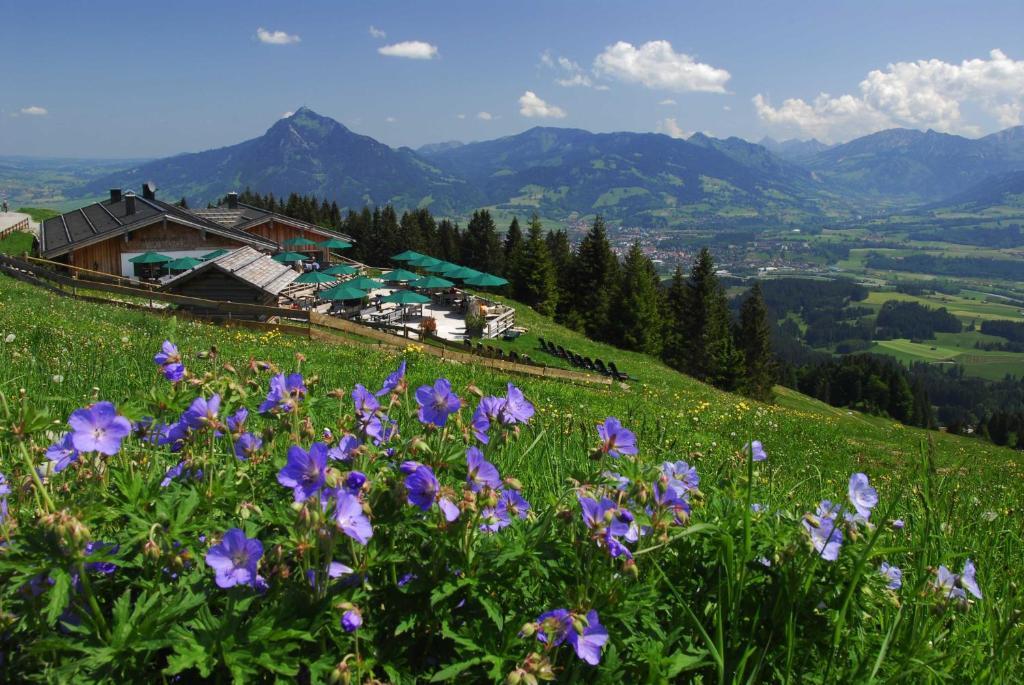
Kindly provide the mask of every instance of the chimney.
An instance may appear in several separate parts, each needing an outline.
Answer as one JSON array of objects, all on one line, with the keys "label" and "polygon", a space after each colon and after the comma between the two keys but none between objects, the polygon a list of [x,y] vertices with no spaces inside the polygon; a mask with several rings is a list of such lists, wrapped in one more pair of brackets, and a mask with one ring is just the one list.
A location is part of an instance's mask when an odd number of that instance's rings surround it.
[{"label": "chimney", "polygon": [[227,195],[227,205],[229,209],[237,209],[238,205],[238,192],[229,192]]},{"label": "chimney", "polygon": [[147,182],[143,184],[143,198],[146,200],[156,200],[156,192],[157,188],[153,182]]},{"label": "chimney", "polygon": [[110,203],[112,204],[119,203],[122,198],[122,190],[119,188],[111,188],[110,191]]},{"label": "chimney", "polygon": [[126,215],[135,215],[135,199],[136,197],[134,193],[129,191],[124,194],[125,207],[125,211]]}]

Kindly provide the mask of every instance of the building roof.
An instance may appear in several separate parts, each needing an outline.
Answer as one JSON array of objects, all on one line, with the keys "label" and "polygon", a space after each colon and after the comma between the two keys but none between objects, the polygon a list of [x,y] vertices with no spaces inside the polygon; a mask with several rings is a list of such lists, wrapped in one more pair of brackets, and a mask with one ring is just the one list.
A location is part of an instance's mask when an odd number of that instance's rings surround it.
[{"label": "building roof", "polygon": [[193,214],[221,225],[244,231],[269,219],[291,224],[309,232],[326,237],[339,237],[352,243],[352,238],[339,232],[306,222],[281,214],[240,202],[236,202],[234,207],[230,207],[226,204],[214,208],[196,209],[190,210]]},{"label": "building roof", "polygon": [[187,210],[158,200],[135,196],[135,214],[128,215],[126,197],[122,196],[118,201],[104,200],[45,220],[40,229],[40,250],[44,259],[59,256],[84,246],[128,233],[166,219],[176,223],[239,241],[259,248],[273,250],[277,247],[273,241],[206,219]]},{"label": "building roof", "polygon": [[161,289],[170,289],[211,270],[223,272],[258,289],[271,296],[277,297],[284,288],[292,283],[300,274],[289,266],[275,261],[269,256],[249,246],[245,246],[231,251],[182,273],[165,282]]}]

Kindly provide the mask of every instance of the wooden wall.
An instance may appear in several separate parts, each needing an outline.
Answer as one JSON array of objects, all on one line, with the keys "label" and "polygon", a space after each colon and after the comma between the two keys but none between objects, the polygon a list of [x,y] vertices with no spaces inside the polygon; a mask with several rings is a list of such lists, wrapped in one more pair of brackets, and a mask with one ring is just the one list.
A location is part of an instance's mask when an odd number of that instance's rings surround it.
[{"label": "wooden wall", "polygon": [[275,298],[245,282],[231,276],[212,267],[181,283],[168,287],[169,291],[190,297],[200,298],[208,300],[227,301],[238,303],[268,305],[275,303]]},{"label": "wooden wall", "polygon": [[213,250],[219,248],[235,248],[243,246],[239,241],[198,230],[194,228],[168,221],[137,230],[124,236],[120,235],[74,250],[69,256],[68,263],[75,266],[116,275],[130,276],[135,274],[121,274],[121,253],[126,252],[193,250]]},{"label": "wooden wall", "polygon": [[301,237],[317,242],[324,241],[328,237],[270,217],[267,221],[255,225],[247,229],[246,232],[261,236],[282,245],[286,250],[309,254],[314,253],[322,260],[326,255],[326,249],[310,246],[290,246],[284,245],[285,240]]}]

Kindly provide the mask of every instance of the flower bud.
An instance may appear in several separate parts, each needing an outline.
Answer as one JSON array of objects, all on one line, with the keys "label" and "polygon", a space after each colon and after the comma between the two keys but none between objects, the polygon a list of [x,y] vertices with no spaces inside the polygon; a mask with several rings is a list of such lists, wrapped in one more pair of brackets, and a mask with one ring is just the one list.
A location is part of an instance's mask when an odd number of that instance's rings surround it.
[{"label": "flower bud", "polygon": [[519,685],[522,681],[523,672],[518,668],[514,670],[507,675],[505,681],[509,685]]},{"label": "flower bud", "polygon": [[626,559],[623,563],[623,571],[632,576],[635,580],[639,575],[639,570],[637,565],[633,559]]},{"label": "flower bud", "polygon": [[506,477],[504,480],[505,484],[512,490],[521,491],[523,487],[521,482],[517,478],[511,477]]},{"label": "flower bud", "polygon": [[523,625],[518,634],[523,637],[532,637],[536,632],[538,627],[536,623],[529,622]]},{"label": "flower bud", "polygon": [[148,539],[144,545],[143,550],[143,555],[148,559],[155,561],[159,560],[162,555],[162,551],[157,543],[151,539]]}]

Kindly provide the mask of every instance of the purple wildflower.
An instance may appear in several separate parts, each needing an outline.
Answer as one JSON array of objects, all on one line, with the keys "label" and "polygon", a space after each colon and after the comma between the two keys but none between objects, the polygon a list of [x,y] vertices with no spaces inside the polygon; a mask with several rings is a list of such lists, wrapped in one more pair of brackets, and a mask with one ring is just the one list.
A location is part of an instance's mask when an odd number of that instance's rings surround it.
[{"label": "purple wildflower", "polygon": [[525,397],[522,391],[515,387],[512,383],[508,383],[507,388],[507,394],[500,415],[502,422],[506,424],[514,424],[519,423],[526,424],[534,416],[535,410],[534,406]]},{"label": "purple wildflower", "polygon": [[75,447],[73,441],[73,435],[67,432],[60,441],[50,446],[45,453],[47,459],[54,462],[54,472],[58,473],[62,471],[72,463],[77,461],[79,457],[79,452]]},{"label": "purple wildflower", "polygon": [[388,375],[381,389],[374,395],[379,397],[397,390],[400,391],[404,383],[407,364],[405,360],[403,360],[397,370]]},{"label": "purple wildflower", "polygon": [[408,503],[418,507],[424,511],[428,511],[436,501],[447,521],[451,522],[457,519],[460,513],[458,507],[449,499],[441,496],[439,483],[431,467],[413,462],[407,462],[403,465],[403,469],[411,466],[413,470],[409,471],[404,483],[407,491],[407,499]]},{"label": "purple wildflower", "polygon": [[345,631],[350,633],[356,631],[362,624],[362,619],[361,612],[356,608],[346,611],[341,618],[341,626]]},{"label": "purple wildflower", "polygon": [[462,404],[460,399],[451,389],[450,381],[442,378],[436,380],[433,386],[425,385],[418,388],[415,394],[419,407],[419,420],[423,423],[441,427],[445,426],[449,415],[459,410]]},{"label": "purple wildflower", "polygon": [[700,482],[700,478],[696,468],[684,461],[668,462],[667,461],[662,463],[661,472],[669,478],[669,483],[679,491],[693,491],[697,489]]},{"label": "purple wildflower", "polygon": [[498,489],[501,485],[501,479],[498,469],[484,458],[483,454],[476,446],[471,446],[466,450],[467,468],[467,481],[472,491],[478,492],[484,488]]},{"label": "purple wildflower", "polygon": [[114,543],[109,543],[98,541],[92,541],[87,543],[84,549],[84,553],[87,558],[100,557],[100,561],[90,561],[85,563],[85,570],[108,575],[115,572],[117,568],[117,564],[108,559],[114,556],[119,550],[119,545]]},{"label": "purple wildflower", "polygon": [[219,423],[218,416],[221,400],[219,394],[215,394],[208,400],[202,397],[196,398],[182,415],[180,420],[193,430],[198,430],[209,427],[216,427]]},{"label": "purple wildflower", "polygon": [[280,373],[271,378],[268,393],[265,400],[258,409],[261,414],[274,413],[292,413],[297,410],[299,402],[303,399],[307,392],[302,375],[298,373],[293,373],[286,376]]},{"label": "purple wildflower", "polygon": [[7,497],[11,491],[10,487],[4,474],[0,473],[0,524],[3,524],[6,520],[9,513]]},{"label": "purple wildflower", "polygon": [[621,455],[634,455],[638,453],[635,434],[623,427],[616,417],[608,417],[603,424],[598,424],[598,432],[602,443],[600,451],[618,459]]},{"label": "purple wildflower", "polygon": [[168,470],[161,482],[161,487],[167,487],[175,480],[183,476],[192,478],[198,480],[202,479],[202,470],[198,469],[186,469],[186,463],[184,460],[179,462]]},{"label": "purple wildflower", "polygon": [[[567,642],[572,645],[578,657],[590,665],[597,665],[600,660],[601,650],[608,639],[607,630],[600,624],[597,612],[592,610],[587,613],[585,620],[581,621],[566,609],[558,609],[542,614],[537,620],[538,627],[537,638],[543,643],[557,646]],[[577,621],[584,625],[582,634],[577,632],[575,625]]]},{"label": "purple wildflower", "polygon": [[362,442],[358,437],[350,434],[344,434],[335,446],[328,451],[328,457],[332,460],[347,462],[353,459],[355,450],[361,446]]},{"label": "purple wildflower", "polygon": [[750,454],[753,461],[756,462],[760,462],[767,459],[767,454],[764,449],[762,444],[759,440],[754,440],[745,446],[745,451]]},{"label": "purple wildflower", "polygon": [[244,425],[248,417],[249,413],[248,409],[244,407],[241,407],[233,414],[227,417],[226,422],[228,428],[231,433],[235,435],[242,433],[244,429]]},{"label": "purple wildflower", "polygon": [[976,571],[974,564],[969,558],[965,562],[963,570],[959,577],[959,584],[971,594],[980,600],[982,597],[982,593],[975,577]]},{"label": "purple wildflower", "polygon": [[348,536],[365,546],[373,534],[371,523],[364,512],[360,500],[355,495],[345,492],[338,496],[335,517],[335,521],[339,529]]},{"label": "purple wildflower", "polygon": [[74,411],[67,421],[72,429],[72,445],[80,452],[97,452],[108,456],[117,454],[120,449],[122,440],[131,433],[131,423],[124,417],[118,415],[113,404],[107,400]]},{"label": "purple wildflower", "polygon": [[816,551],[825,561],[836,561],[843,541],[843,534],[841,529],[835,525],[835,516],[838,509],[827,500],[823,500],[819,506],[817,516],[805,515],[802,523],[809,536]]},{"label": "purple wildflower", "polygon": [[259,451],[262,446],[262,439],[252,433],[246,432],[240,435],[234,444],[234,453],[237,458],[242,461],[246,461]]},{"label": "purple wildflower", "polygon": [[355,406],[355,410],[358,415],[371,415],[377,412],[380,408],[380,404],[373,394],[368,391],[362,384],[357,384],[351,394]]},{"label": "purple wildflower", "polygon": [[351,471],[346,477],[343,486],[345,490],[354,495],[358,495],[362,489],[367,480],[367,476],[363,473],[359,471]]},{"label": "purple wildflower", "polygon": [[492,423],[499,420],[506,401],[505,399],[493,396],[482,397],[471,419],[471,427],[477,440],[484,444],[488,444],[489,440],[488,432]]},{"label": "purple wildflower", "polygon": [[161,367],[161,371],[167,380],[175,383],[181,380],[184,376],[185,369],[178,349],[175,345],[166,339],[162,344],[161,349],[154,357],[154,362]]},{"label": "purple wildflower", "polygon": [[891,521],[891,525],[894,529],[899,530],[903,530],[905,527],[905,522],[901,519],[896,519]]},{"label": "purple wildflower", "polygon": [[892,590],[899,590],[902,586],[902,573],[901,569],[888,563],[883,561],[880,566],[879,571],[888,580],[886,587]]},{"label": "purple wildflower", "polygon": [[290,446],[287,455],[287,463],[278,473],[277,479],[280,484],[293,489],[294,498],[296,502],[301,502],[316,494],[324,486],[326,474],[327,447],[324,443],[316,442],[310,448],[308,452],[297,445]]},{"label": "purple wildflower", "polygon": [[222,588],[228,588],[238,585],[256,585],[258,563],[263,554],[263,545],[257,538],[249,539],[240,528],[232,528],[225,533],[220,544],[210,548],[205,557],[206,564],[215,570],[217,585]]},{"label": "purple wildflower", "polygon": [[869,483],[867,475],[863,473],[855,473],[850,477],[848,491],[849,500],[856,510],[859,516],[863,517],[865,520],[869,518],[871,511],[878,503],[878,498],[877,491]]}]

